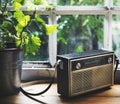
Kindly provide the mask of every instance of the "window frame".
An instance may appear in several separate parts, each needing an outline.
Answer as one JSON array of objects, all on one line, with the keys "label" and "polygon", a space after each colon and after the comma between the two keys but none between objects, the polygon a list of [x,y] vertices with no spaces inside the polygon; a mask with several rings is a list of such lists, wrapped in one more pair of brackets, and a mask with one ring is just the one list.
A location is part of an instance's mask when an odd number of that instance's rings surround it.
[{"label": "window frame", "polygon": [[[49,12],[47,11],[42,10],[41,12],[41,9],[37,10],[37,12],[41,14],[46,15],[46,14],[49,15],[49,24],[57,24],[57,15],[71,15],[75,14],[84,15],[103,15],[105,16],[104,21],[104,39],[103,44],[104,44],[103,48],[108,50],[112,50],[112,21],[113,23],[112,18],[112,16],[115,15],[120,14],[120,6],[113,6],[113,0],[104,0],[104,5],[102,6],[57,6],[57,0],[49,0],[47,1],[55,6],[55,9]],[[49,50],[49,57],[50,63],[52,66],[53,67],[56,62],[57,50],[57,31],[56,31],[51,35],[49,37],[49,42],[48,46]],[[25,11],[26,11],[26,7],[21,8]],[[44,69],[55,69],[53,68],[47,68],[47,67]],[[8,7],[8,10],[12,10],[11,6],[9,9]],[[24,72],[24,71],[23,69],[23,74]],[[30,69],[29,67],[28,70]],[[41,69],[43,68],[38,68]],[[24,67],[22,68],[24,69]],[[23,63],[24,65],[24,62]]]}]

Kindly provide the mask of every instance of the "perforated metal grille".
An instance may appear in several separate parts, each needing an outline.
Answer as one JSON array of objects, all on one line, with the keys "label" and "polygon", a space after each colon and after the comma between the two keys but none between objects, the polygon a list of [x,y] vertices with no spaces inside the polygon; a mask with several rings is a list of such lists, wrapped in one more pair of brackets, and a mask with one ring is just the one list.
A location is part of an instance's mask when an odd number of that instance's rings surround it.
[{"label": "perforated metal grille", "polygon": [[74,94],[87,92],[95,89],[101,88],[105,86],[108,86],[112,84],[112,78],[113,68],[113,64],[108,64],[110,65],[106,64],[108,65],[104,65],[91,68],[87,69],[80,70],[76,71],[73,71],[72,74],[71,79],[72,77],[71,84],[72,84],[71,87],[71,94],[73,94],[74,96]]}]

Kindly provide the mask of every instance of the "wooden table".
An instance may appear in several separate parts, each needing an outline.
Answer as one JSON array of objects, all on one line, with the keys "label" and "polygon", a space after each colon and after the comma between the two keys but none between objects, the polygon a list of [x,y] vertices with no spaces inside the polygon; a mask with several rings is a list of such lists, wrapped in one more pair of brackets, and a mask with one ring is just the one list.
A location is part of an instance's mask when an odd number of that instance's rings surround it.
[{"label": "wooden table", "polygon": [[[39,102],[37,102],[27,97],[23,94],[21,92],[17,95],[14,95],[0,98],[0,104],[120,104],[120,85],[116,85],[118,84],[111,86],[111,88],[109,89],[105,89],[94,92],[89,93],[77,96],[73,98],[67,99],[61,97],[57,92],[57,84],[55,84],[57,83],[53,84],[51,88],[45,93],[39,96],[35,96],[34,98],[39,100]],[[48,84],[30,84],[32,85],[23,86],[24,90],[28,91],[29,92],[37,92],[42,91],[46,86],[47,88]]]}]

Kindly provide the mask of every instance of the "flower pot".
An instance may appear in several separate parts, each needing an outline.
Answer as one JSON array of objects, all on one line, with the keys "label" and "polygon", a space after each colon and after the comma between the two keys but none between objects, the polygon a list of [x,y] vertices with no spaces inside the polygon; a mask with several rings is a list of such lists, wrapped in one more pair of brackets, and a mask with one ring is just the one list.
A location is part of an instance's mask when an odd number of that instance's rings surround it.
[{"label": "flower pot", "polygon": [[7,48],[9,49],[0,50],[0,96],[15,94],[19,93],[19,89],[21,84],[21,76],[22,62],[23,56],[22,51],[18,50],[20,49],[14,48]]}]

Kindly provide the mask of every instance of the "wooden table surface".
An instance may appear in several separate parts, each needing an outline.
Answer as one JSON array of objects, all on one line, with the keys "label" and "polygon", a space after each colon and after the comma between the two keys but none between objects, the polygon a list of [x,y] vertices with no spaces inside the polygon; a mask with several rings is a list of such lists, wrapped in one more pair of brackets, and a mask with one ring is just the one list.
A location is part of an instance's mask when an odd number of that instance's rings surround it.
[{"label": "wooden table surface", "polygon": [[[23,94],[20,92],[19,94],[5,97],[1,97],[0,100],[0,104],[120,104],[120,85],[118,84],[111,86],[111,88],[109,89],[101,90],[94,92],[81,95],[69,99],[63,98],[57,93],[57,84],[53,84],[49,90],[45,93],[39,96],[35,96],[34,98],[39,100],[39,102],[33,100],[27,97]],[[47,84],[36,84],[32,85],[22,87],[25,88],[23,89],[29,92],[39,92],[41,91],[49,85]]]}]

